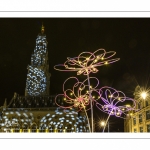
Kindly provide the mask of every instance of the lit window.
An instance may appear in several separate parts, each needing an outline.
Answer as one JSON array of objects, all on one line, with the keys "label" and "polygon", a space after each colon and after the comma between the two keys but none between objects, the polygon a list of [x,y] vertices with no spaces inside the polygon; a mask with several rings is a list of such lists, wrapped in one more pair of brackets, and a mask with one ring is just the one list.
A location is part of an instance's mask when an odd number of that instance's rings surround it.
[{"label": "lit window", "polygon": [[142,114],[139,114],[139,123],[143,122],[142,121]]},{"label": "lit window", "polygon": [[133,118],[133,125],[136,125],[136,118]]},{"label": "lit window", "polygon": [[141,109],[141,102],[139,102],[138,105],[138,109]]},{"label": "lit window", "polygon": [[148,124],[147,127],[147,132],[150,132],[150,124]]},{"label": "lit window", "polygon": [[140,132],[143,132],[143,127],[140,127]]},{"label": "lit window", "polygon": [[134,133],[138,132],[136,131],[138,130],[134,129]]},{"label": "lit window", "polygon": [[150,110],[149,110],[147,111],[146,112],[146,120],[150,119]]}]

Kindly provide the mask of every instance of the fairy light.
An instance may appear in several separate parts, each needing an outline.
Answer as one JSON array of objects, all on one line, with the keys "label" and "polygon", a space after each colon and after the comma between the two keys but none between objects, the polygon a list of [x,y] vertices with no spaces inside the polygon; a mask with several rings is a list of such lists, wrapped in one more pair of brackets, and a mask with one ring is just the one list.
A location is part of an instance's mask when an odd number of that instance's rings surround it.
[{"label": "fairy light", "polygon": [[95,59],[94,62],[97,62],[99,60]]},{"label": "fairy light", "polygon": [[42,70],[37,68],[33,68],[32,66],[29,66],[29,72],[27,76],[26,87],[27,90],[29,95],[34,96],[40,95],[42,93],[46,90],[46,84],[47,82],[45,74]]},{"label": "fairy light", "polygon": [[47,64],[46,60],[47,54],[47,46],[46,35],[42,34],[43,35],[39,34],[37,37],[36,41],[36,45],[34,51],[34,52],[31,57],[31,65],[28,66],[28,71],[26,83],[26,91],[28,95],[33,96],[37,96],[45,92],[46,92],[47,86],[47,81],[49,77],[49,73],[45,73],[49,70],[45,69],[40,69],[43,68],[47,68]]},{"label": "fairy light", "polygon": [[109,95],[110,98],[114,97],[112,96],[114,95]]},{"label": "fairy light", "polygon": [[[65,120],[70,124],[73,126],[76,126],[74,125],[79,124],[77,125],[78,127],[83,123],[87,123],[86,122],[86,118],[84,117],[77,117],[78,113],[72,110],[68,110],[68,112],[67,116],[65,111],[63,115],[65,117],[62,117],[62,111],[56,110],[54,115],[53,113],[53,115],[47,114],[41,118],[42,119],[38,121],[42,123],[39,124],[39,129],[36,129],[37,134],[39,131],[40,130],[44,130],[46,133],[49,132],[50,126],[53,126],[53,130],[51,131],[56,132],[60,131],[59,130],[60,125],[62,128],[63,124],[61,124],[61,120]],[[32,130],[27,122],[25,122],[22,129],[19,129],[18,125],[19,126],[20,126],[17,122],[17,124],[15,122],[12,124],[11,122],[8,127],[11,129],[11,132],[15,132],[15,130],[18,130],[20,133],[24,131],[25,130],[30,133],[31,132],[33,132],[33,128]],[[46,119],[47,121],[52,119],[52,121],[48,123],[50,123],[51,124],[44,123],[43,119]],[[34,122],[34,120],[30,122],[31,127]],[[56,116],[55,115],[57,114],[58,118],[57,119],[52,116]],[[85,125],[85,126],[82,126],[82,128],[86,127],[86,124]],[[8,131],[6,130],[8,129],[4,128],[5,131]],[[66,127],[66,133],[67,131],[67,125]],[[13,125],[14,127],[13,129],[12,127]],[[2,126],[1,122],[0,125]],[[30,116],[26,117],[29,118],[29,117]],[[16,120],[16,118],[13,119]],[[17,125],[17,126],[16,128],[15,126]],[[24,126],[27,125],[26,127]],[[76,116],[76,120],[75,118]],[[37,128],[37,125],[36,126]],[[28,129],[25,129],[26,128]]]},{"label": "fairy light", "polygon": [[104,64],[108,65],[106,64],[108,64],[107,60]]},{"label": "fairy light", "polygon": [[101,58],[99,57],[101,56],[97,56],[97,59]]}]

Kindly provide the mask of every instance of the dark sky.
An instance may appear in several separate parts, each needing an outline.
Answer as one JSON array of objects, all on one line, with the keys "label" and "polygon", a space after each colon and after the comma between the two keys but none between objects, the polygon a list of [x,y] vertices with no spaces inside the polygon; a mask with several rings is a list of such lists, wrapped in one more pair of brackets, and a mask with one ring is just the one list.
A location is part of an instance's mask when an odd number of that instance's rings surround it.
[{"label": "dark sky", "polygon": [[0,18],[0,87],[0,104],[2,105],[6,97],[9,101],[13,97],[13,93],[16,92],[21,95],[24,95],[27,72],[27,65],[30,64],[31,55],[34,50],[36,37],[40,31],[42,22],[44,23],[48,44],[49,59],[51,78],[51,94],[54,94],[62,92],[62,85],[65,79],[70,76],[76,76],[76,72],[60,72],[53,69],[54,65],[62,63],[66,60],[67,57],[74,57],[84,51],[88,51],[93,52],[99,48],[103,48],[107,51],[116,51],[116,57],[120,57],[120,61],[114,63],[108,66],[99,67],[99,72],[96,74],[91,74],[91,76],[95,76],[99,78],[101,85],[111,86],[119,90],[121,90],[128,96],[132,97],[136,85],[145,86],[149,78],[150,66],[150,18]]}]

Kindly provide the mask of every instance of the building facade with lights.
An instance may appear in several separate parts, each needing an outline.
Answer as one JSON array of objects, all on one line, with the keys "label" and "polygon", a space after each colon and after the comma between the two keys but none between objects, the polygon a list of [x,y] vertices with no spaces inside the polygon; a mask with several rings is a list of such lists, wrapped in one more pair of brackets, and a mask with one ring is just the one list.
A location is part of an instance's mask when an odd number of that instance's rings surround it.
[{"label": "building facade with lights", "polygon": [[137,100],[137,104],[136,108],[137,107],[135,111],[134,112],[130,112],[127,116],[124,122],[124,132],[130,132],[134,133],[139,132],[150,132],[150,101],[149,96],[146,96],[146,94],[143,89],[142,87],[138,86],[135,89],[134,95],[134,99]]},{"label": "building facade with lights", "polygon": [[[0,132],[89,132],[87,124],[87,120],[84,113],[78,113],[77,109],[70,109],[68,110],[59,108],[55,102],[55,96],[50,94],[50,76],[49,69],[48,54],[46,36],[44,33],[44,26],[42,25],[41,33],[37,37],[36,42],[36,46],[33,53],[31,57],[31,63],[28,67],[28,72],[26,81],[25,96],[20,96],[19,94],[15,93],[8,105],[5,99],[4,105],[0,107]],[[58,103],[65,106],[64,97],[59,96]]]}]

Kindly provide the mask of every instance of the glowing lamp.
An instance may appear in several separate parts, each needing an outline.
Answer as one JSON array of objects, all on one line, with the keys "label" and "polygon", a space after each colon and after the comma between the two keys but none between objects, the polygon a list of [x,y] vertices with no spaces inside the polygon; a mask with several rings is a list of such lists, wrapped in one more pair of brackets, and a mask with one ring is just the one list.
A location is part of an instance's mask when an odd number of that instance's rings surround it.
[{"label": "glowing lamp", "polygon": [[142,92],[141,95],[142,98],[145,99],[146,99],[147,95],[146,92]]},{"label": "glowing lamp", "polygon": [[130,117],[131,116],[134,114],[130,113]]},{"label": "glowing lamp", "polygon": [[101,126],[105,126],[105,122],[103,121],[99,124],[101,124]]}]

